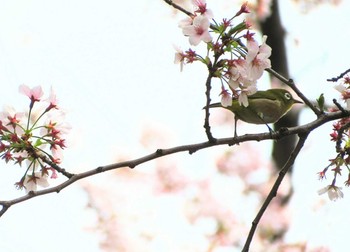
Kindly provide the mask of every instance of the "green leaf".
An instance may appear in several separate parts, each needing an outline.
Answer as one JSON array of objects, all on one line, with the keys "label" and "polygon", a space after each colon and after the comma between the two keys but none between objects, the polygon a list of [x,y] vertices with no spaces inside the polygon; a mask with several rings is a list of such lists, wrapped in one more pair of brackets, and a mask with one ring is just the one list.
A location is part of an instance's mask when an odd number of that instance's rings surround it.
[{"label": "green leaf", "polygon": [[316,100],[318,104],[319,109],[320,107],[321,112],[324,112],[324,104],[325,102],[324,95],[323,93],[318,97],[320,98],[316,99]]},{"label": "green leaf", "polygon": [[246,22],[242,21],[244,22],[242,22],[237,25],[233,27],[229,30],[228,35],[231,36],[236,33],[238,33],[246,29],[247,29]]},{"label": "green leaf", "polygon": [[43,144],[43,143],[40,138],[38,139],[37,140],[34,145],[36,147],[37,147]]},{"label": "green leaf", "polygon": [[225,52],[232,52],[233,50],[234,49],[238,47],[238,42],[234,40],[232,40],[228,43],[227,43],[226,47],[224,49]]}]

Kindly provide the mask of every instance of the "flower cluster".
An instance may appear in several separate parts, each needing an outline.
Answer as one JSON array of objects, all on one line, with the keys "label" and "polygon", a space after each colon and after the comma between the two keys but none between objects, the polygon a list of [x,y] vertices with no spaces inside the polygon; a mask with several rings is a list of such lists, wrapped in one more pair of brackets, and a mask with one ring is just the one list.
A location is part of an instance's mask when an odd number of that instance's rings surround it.
[{"label": "flower cluster", "polygon": [[[332,183],[319,191],[319,195],[320,194],[327,192],[330,199],[335,200],[344,197],[340,187],[336,186],[337,177],[342,175],[343,167],[346,167],[348,171],[348,176],[344,183],[346,186],[350,186],[350,121],[350,117],[345,117],[334,123],[333,122],[333,127],[332,132],[330,135],[331,141],[335,142],[336,157],[329,160],[330,162],[328,166],[318,173],[320,179],[326,178],[326,175],[329,170],[333,173],[333,178]],[[346,109],[350,109],[350,76],[346,76],[341,79],[340,84],[336,85],[335,89],[341,93],[342,100],[346,103]],[[343,109],[337,102],[338,109],[331,108],[332,111]]]},{"label": "flower cluster", "polygon": [[40,85],[31,89],[25,85],[21,85],[18,90],[30,99],[29,110],[26,112],[17,112],[13,107],[6,107],[0,114],[0,157],[7,163],[12,162],[21,166],[26,166],[26,169],[21,179],[15,185],[19,190],[24,188],[27,192],[37,190],[37,186],[45,187],[49,186],[48,178],[52,179],[57,178],[57,171],[62,160],[61,150],[66,147],[64,136],[67,132],[69,128],[66,124],[61,123],[65,113],[58,109],[56,95],[52,89],[48,99],[42,99],[43,91]]},{"label": "flower cluster", "polygon": [[[254,39],[254,34],[249,31],[250,26],[247,22],[242,21],[237,24],[232,23],[234,19],[244,13],[250,13],[246,3],[243,4],[238,12],[229,20],[223,19],[221,23],[217,23],[214,19],[212,25],[209,20],[213,18],[213,12],[208,9],[205,0],[192,0],[196,10],[193,15],[180,22],[179,26],[182,30],[184,35],[188,37],[191,45],[196,46],[203,42],[207,43],[207,55],[203,57],[197,54],[194,50],[190,49],[184,52],[178,48],[175,57],[175,63],[180,64],[181,71],[184,64],[199,61],[205,64],[213,74],[212,77],[220,78],[221,82],[222,91],[220,95],[222,96],[221,102],[223,106],[228,106],[232,104],[232,97],[237,98],[240,104],[244,106],[248,106],[248,100],[247,96],[257,92],[257,81],[262,75],[265,69],[272,67],[269,58],[271,54],[271,49],[266,43],[267,36],[263,36],[262,44],[259,46],[258,42]],[[245,40],[245,45],[241,40]],[[216,38],[212,37],[216,34]]]},{"label": "flower cluster", "polygon": [[339,84],[335,86],[335,89],[341,93],[342,98],[346,103],[347,109],[350,109],[350,76],[346,76],[341,80],[343,81]]}]

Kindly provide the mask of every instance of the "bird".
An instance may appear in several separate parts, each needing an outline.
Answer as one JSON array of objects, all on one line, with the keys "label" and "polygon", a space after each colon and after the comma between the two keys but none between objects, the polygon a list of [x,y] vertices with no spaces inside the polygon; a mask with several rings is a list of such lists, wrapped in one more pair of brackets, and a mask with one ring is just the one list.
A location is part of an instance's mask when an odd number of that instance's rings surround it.
[{"label": "bird", "polygon": [[282,89],[274,88],[276,89],[270,89],[263,91],[258,91],[253,94],[248,96],[248,101],[249,103],[247,107],[240,105],[237,98],[232,99],[232,104],[226,107],[223,107],[221,103],[214,103],[209,105],[209,108],[215,108],[220,107],[231,111],[235,116],[235,128],[234,135],[236,138],[237,134],[236,128],[238,120],[253,124],[265,124],[268,128],[271,134],[273,132],[271,128],[267,125],[276,122],[291,109],[294,104],[303,102],[297,100],[293,98],[292,94],[288,90]]}]

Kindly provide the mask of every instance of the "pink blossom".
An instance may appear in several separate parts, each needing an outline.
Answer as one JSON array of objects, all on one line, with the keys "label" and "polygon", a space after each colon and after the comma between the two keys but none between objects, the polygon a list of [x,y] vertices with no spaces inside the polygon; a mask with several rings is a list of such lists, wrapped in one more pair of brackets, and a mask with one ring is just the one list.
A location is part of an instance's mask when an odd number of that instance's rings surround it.
[{"label": "pink blossom", "polygon": [[54,160],[52,161],[57,164],[61,164],[63,160],[63,156],[62,149],[58,148],[51,148],[52,155]]},{"label": "pink blossom", "polygon": [[247,32],[245,36],[247,39],[247,54],[245,59],[240,59],[229,61],[229,68],[227,74],[229,78],[229,86],[234,90],[238,88],[241,90],[238,100],[241,105],[243,104],[246,108],[249,105],[248,100],[248,95],[254,94],[257,90],[256,84],[258,79],[262,76],[264,69],[271,67],[271,63],[269,59],[271,53],[271,49],[266,43],[266,36],[263,37],[263,42],[261,46],[254,40],[253,35],[255,34]]},{"label": "pink blossom", "polygon": [[213,14],[212,10],[208,9],[207,10],[207,5],[205,0],[192,0],[193,5],[194,5],[199,8],[194,12],[199,14],[208,18],[209,19],[213,18]]},{"label": "pink blossom", "polygon": [[47,119],[44,125],[46,127],[42,127],[40,133],[45,136],[49,135],[50,137],[57,138],[61,138],[65,135],[68,134],[71,129],[71,127],[68,123],[64,122],[65,114],[65,112],[56,110],[54,110],[47,113]]},{"label": "pink blossom", "polygon": [[219,94],[222,96],[221,99],[221,103],[223,107],[227,107],[232,105],[232,97],[230,93],[225,89],[222,86],[222,92]]},{"label": "pink blossom", "polygon": [[12,160],[13,160],[13,156],[11,152],[9,150],[7,151],[3,154],[1,155],[2,159],[4,159],[6,163],[7,163]]},{"label": "pink blossom", "polygon": [[186,59],[187,63],[192,63],[197,60],[197,56],[196,52],[190,49],[187,51],[186,52]]},{"label": "pink blossom", "polygon": [[52,179],[57,179],[58,177],[57,171],[53,168],[51,167],[52,168],[48,168],[50,169],[52,173],[50,177]]},{"label": "pink blossom", "polygon": [[246,2],[242,4],[240,10],[235,14],[235,18],[236,17],[242,14],[243,13],[250,13],[248,6],[248,2]]},{"label": "pink blossom", "polygon": [[267,36],[263,36],[263,42],[261,46],[259,47],[256,41],[249,39],[248,38],[247,44],[248,54],[247,52],[246,59],[248,64],[248,68],[247,71],[251,79],[255,80],[259,79],[262,75],[265,69],[271,67],[271,62],[269,58],[271,55],[271,47],[269,47],[266,43]]},{"label": "pink blossom", "polygon": [[230,64],[232,65],[229,69],[228,73],[229,77],[229,86],[233,89],[235,89],[240,88],[241,92],[238,99],[240,105],[242,105],[243,104],[246,108],[248,105],[248,97],[246,96],[254,94],[257,90],[256,83],[256,79],[252,78],[249,73],[249,67],[246,60],[242,59],[236,59],[238,60],[233,60]]},{"label": "pink blossom", "polygon": [[247,61],[241,58],[239,59],[237,59],[230,62],[231,66],[228,71],[229,79],[229,85],[232,89],[236,89],[240,87],[244,82],[244,84],[248,84],[249,81],[247,79]]},{"label": "pink blossom", "polygon": [[186,17],[186,18],[182,20],[178,23],[178,27],[181,28],[185,28],[183,27],[189,26],[193,24],[193,18],[189,17]]},{"label": "pink blossom", "polygon": [[247,62],[252,62],[257,55],[259,51],[259,46],[257,42],[253,37],[254,33],[251,33],[247,32],[247,34],[243,36],[246,37],[247,41],[247,54],[245,58],[246,58]]},{"label": "pink blossom", "polygon": [[350,109],[350,91],[347,87],[342,84],[339,84],[334,87],[337,91],[341,93],[342,97],[342,99],[346,102],[347,108],[348,109]]},{"label": "pink blossom", "polygon": [[[0,113],[0,120],[4,126],[7,126],[6,130],[11,130],[11,129],[17,133],[18,134],[22,134],[24,133],[25,121],[25,114],[22,112],[16,112],[14,108],[9,106],[5,106],[3,111],[1,112]],[[12,127],[7,127],[10,126]]]},{"label": "pink blossom", "polygon": [[253,94],[257,92],[257,88],[256,85],[250,85],[246,87],[245,86],[242,90],[241,88],[241,92],[238,98],[238,100],[239,104],[245,106],[243,107],[247,107],[249,105],[248,96]]},{"label": "pink blossom", "polygon": [[31,99],[32,103],[37,102],[35,101],[40,101],[41,98],[43,94],[43,90],[42,90],[41,86],[37,86],[31,89],[26,85],[22,84],[19,88],[19,92],[27,96]]},{"label": "pink blossom", "polygon": [[178,47],[175,47],[176,52],[175,55],[174,63],[176,64],[180,64],[180,71],[184,70],[183,69],[183,67],[185,63],[186,54]]},{"label": "pink blossom", "polygon": [[25,151],[20,151],[22,152],[16,152],[13,154],[13,158],[16,160],[15,163],[15,164],[17,163],[21,166],[22,166],[22,162],[27,159],[28,155],[29,154]]},{"label": "pink blossom", "polygon": [[326,169],[322,171],[317,173],[320,180],[327,178],[326,177],[326,172],[327,170]]},{"label": "pink blossom", "polygon": [[46,109],[46,111],[48,111],[54,108],[57,109],[57,103],[58,103],[57,99],[56,94],[53,89],[51,86],[51,88],[49,98],[47,99],[49,103],[49,105]]},{"label": "pink blossom", "polygon": [[44,174],[43,175],[41,171],[40,172],[36,172],[32,175],[26,175],[26,177],[23,184],[25,184],[24,185],[26,192],[32,191],[36,191],[38,185],[44,188],[49,187],[48,176],[46,173]]},{"label": "pink blossom", "polygon": [[338,132],[337,131],[333,131],[330,135],[331,139],[331,141],[337,141],[338,139]]},{"label": "pink blossom", "polygon": [[209,19],[203,16],[196,16],[193,20],[193,24],[182,27],[184,35],[189,36],[189,40],[190,44],[195,46],[199,44],[202,41],[207,43],[211,41],[212,39],[210,35],[208,30],[210,25]]}]

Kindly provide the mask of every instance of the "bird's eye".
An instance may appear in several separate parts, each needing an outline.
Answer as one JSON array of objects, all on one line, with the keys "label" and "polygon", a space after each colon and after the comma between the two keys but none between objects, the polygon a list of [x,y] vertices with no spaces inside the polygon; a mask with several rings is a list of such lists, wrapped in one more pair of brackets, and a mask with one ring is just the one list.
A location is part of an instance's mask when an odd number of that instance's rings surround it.
[{"label": "bird's eye", "polygon": [[289,93],[285,93],[284,95],[287,100],[290,100],[291,98],[291,94]]}]

